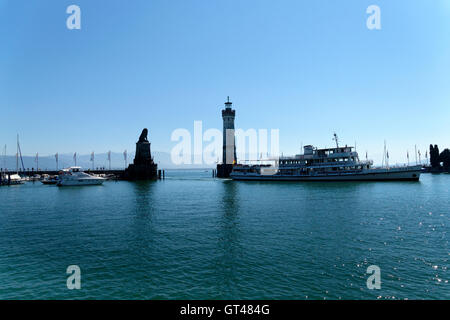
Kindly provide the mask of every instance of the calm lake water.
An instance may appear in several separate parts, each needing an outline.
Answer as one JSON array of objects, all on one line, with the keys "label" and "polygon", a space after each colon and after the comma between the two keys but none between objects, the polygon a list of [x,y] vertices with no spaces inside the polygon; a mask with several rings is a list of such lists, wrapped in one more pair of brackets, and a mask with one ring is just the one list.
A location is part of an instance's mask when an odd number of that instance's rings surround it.
[{"label": "calm lake water", "polygon": [[[108,182],[101,186],[59,188],[38,183],[28,183],[22,186],[0,187],[0,299],[378,299],[450,299],[449,270],[450,253],[448,239],[450,208],[450,175],[422,175],[420,182],[298,183],[236,182],[211,178],[211,172],[197,171],[166,171],[166,180],[140,183]],[[81,290],[68,290],[66,269],[70,264],[81,267]],[[368,265],[378,265],[381,270],[381,290],[369,290],[366,285]]]}]

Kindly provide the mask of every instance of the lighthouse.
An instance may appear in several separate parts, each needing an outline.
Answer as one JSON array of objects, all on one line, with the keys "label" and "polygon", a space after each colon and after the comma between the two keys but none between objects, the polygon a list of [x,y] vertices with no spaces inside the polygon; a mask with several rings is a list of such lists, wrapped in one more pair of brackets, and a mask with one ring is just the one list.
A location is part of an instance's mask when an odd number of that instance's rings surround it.
[{"label": "lighthouse", "polygon": [[222,111],[223,127],[223,149],[222,164],[217,164],[217,177],[221,178],[225,178],[229,177],[233,166],[236,162],[235,131],[235,127],[234,123],[235,117],[235,110],[232,109],[232,103],[228,97],[225,103],[225,107]]},{"label": "lighthouse", "polygon": [[225,109],[222,110],[223,128],[223,155],[222,164],[234,164],[236,157],[236,153],[234,133],[235,128],[234,124],[235,116],[235,110],[232,109],[232,101],[231,103],[228,96],[227,98],[227,102],[225,102]]}]

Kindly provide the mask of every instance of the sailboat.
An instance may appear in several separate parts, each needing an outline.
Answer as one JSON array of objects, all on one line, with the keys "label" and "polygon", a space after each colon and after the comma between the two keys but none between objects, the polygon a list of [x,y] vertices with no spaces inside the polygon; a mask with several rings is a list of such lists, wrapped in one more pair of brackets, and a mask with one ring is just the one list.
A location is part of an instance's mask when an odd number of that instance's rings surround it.
[{"label": "sailboat", "polygon": [[10,185],[14,185],[23,184],[25,180],[19,175],[19,154],[21,161],[23,170],[25,170],[23,163],[23,159],[22,156],[19,141],[19,135],[17,135],[17,143],[16,162],[16,173],[8,176],[8,184]]}]

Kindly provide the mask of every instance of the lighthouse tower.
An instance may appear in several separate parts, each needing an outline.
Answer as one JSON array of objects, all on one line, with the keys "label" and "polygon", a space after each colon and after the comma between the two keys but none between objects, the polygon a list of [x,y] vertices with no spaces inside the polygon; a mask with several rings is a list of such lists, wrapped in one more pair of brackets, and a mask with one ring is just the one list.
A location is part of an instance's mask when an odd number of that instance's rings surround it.
[{"label": "lighthouse tower", "polygon": [[232,170],[233,164],[235,164],[236,160],[235,134],[234,133],[235,127],[234,123],[235,117],[235,110],[232,109],[232,101],[231,103],[228,96],[227,98],[227,102],[225,102],[225,109],[222,110],[223,128],[223,151],[222,164],[217,164],[217,177],[222,178],[228,178]]},{"label": "lighthouse tower", "polygon": [[236,151],[234,135],[235,125],[234,127],[235,114],[235,110],[232,109],[232,102],[229,101],[229,97],[227,97],[227,102],[225,102],[225,109],[222,110],[223,126],[223,155],[222,164],[234,164],[236,157]]}]

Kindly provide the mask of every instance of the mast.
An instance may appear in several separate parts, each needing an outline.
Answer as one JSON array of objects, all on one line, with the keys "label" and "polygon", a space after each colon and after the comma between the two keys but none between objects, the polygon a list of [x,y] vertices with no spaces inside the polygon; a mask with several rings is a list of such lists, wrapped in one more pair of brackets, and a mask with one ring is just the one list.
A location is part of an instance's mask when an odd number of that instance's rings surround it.
[{"label": "mast", "polygon": [[4,162],[4,171],[6,172],[7,163],[6,158],[7,145],[5,143],[4,150],[4,160],[3,158]]},{"label": "mast", "polygon": [[18,175],[19,170],[18,163],[19,147],[19,136],[17,133],[17,139],[16,154],[16,171]]},{"label": "mast", "polygon": [[389,153],[390,152],[386,151],[386,168],[390,169],[389,168]]},{"label": "mast", "polygon": [[94,150],[91,154],[91,159],[90,159],[92,163],[92,170],[94,170]]},{"label": "mast", "polygon": [[335,140],[336,144],[336,148],[340,148],[339,147],[338,137],[336,133],[334,133],[334,137],[333,140]]},{"label": "mast", "polygon": [[17,135],[17,147],[18,151],[17,156],[17,174],[18,172],[18,158],[20,154],[20,158],[22,166],[23,171],[25,171],[25,169],[22,156],[21,150],[19,142],[19,135]]},{"label": "mast", "polygon": [[18,166],[18,152],[16,152],[16,173],[18,174],[19,171]]},{"label": "mast", "polygon": [[417,145],[415,145],[415,158],[416,166],[418,164],[417,161]]}]

